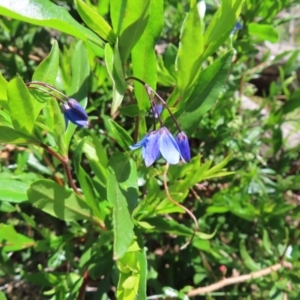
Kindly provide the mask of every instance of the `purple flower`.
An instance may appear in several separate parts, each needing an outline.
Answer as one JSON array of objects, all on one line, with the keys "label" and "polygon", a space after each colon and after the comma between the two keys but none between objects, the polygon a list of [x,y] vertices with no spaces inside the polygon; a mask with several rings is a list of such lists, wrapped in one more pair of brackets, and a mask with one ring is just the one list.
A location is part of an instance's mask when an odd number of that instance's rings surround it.
[{"label": "purple flower", "polygon": [[182,159],[186,162],[189,162],[191,158],[189,142],[186,134],[182,131],[181,132],[180,131],[176,137],[176,140],[179,148]]},{"label": "purple flower", "polygon": [[164,106],[161,104],[154,104],[154,108],[151,109],[151,111],[154,115],[155,118],[158,118],[161,113],[162,113]]},{"label": "purple flower", "polygon": [[69,99],[68,101],[63,103],[62,108],[65,117],[67,121],[69,121],[80,127],[88,127],[89,123],[88,120],[88,116],[86,112],[82,106],[74,99]]},{"label": "purple flower", "polygon": [[243,27],[243,25],[239,22],[237,22],[234,27],[231,33],[231,35],[235,34],[236,32],[237,31],[242,29]]},{"label": "purple flower", "polygon": [[142,147],[142,156],[144,160],[147,167],[151,166],[158,158],[162,155],[167,162],[171,164],[177,164],[180,159],[180,150],[178,145],[176,141],[172,135],[167,128],[161,127],[159,130],[150,132],[140,141],[134,145],[130,146],[131,151]]}]

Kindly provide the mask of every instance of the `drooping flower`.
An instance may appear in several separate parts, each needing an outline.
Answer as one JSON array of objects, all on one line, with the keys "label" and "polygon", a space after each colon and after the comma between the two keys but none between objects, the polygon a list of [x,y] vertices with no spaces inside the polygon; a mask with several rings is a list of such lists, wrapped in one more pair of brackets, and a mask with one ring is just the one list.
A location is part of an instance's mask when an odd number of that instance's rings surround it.
[{"label": "drooping flower", "polygon": [[142,156],[144,160],[147,167],[151,166],[158,158],[162,155],[167,162],[171,164],[177,164],[180,159],[180,150],[178,145],[176,141],[172,135],[166,127],[162,127],[155,131],[150,132],[140,141],[134,145],[130,146],[131,151],[142,147]]},{"label": "drooping flower", "polygon": [[69,101],[63,103],[62,108],[65,117],[67,121],[69,121],[80,127],[88,127],[89,123],[88,120],[88,116],[84,108],[74,99],[71,98],[67,100]]},{"label": "drooping flower", "polygon": [[186,134],[182,131],[181,131],[177,134],[176,139],[177,143],[179,148],[182,159],[186,162],[189,162],[191,158],[190,148],[188,138]]}]

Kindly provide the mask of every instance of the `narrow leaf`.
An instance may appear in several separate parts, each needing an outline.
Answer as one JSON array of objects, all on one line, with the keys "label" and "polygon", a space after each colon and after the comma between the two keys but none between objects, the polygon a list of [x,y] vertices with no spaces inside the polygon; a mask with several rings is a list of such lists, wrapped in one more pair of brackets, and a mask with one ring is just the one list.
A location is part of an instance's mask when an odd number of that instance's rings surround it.
[{"label": "narrow leaf", "polygon": [[121,147],[126,151],[130,150],[129,149],[129,146],[133,144],[133,141],[131,137],[127,131],[121,126],[111,119],[109,119],[107,123],[109,127],[110,130],[109,130],[111,134]]},{"label": "narrow leaf", "polygon": [[200,17],[196,3],[194,3],[189,12],[184,22],[182,30],[178,52],[177,61],[177,74],[178,72],[177,81],[178,89],[183,97],[183,95],[191,85],[193,85],[197,75],[200,71],[202,60],[200,60],[201,56],[203,52],[203,39],[201,21]]},{"label": "narrow leaf", "polygon": [[241,12],[242,6],[245,0],[222,0],[221,4],[210,23],[204,35],[204,59],[206,58],[216,51],[226,40],[229,36],[233,29],[236,23]]},{"label": "narrow leaf", "polygon": [[108,72],[110,77],[113,82],[113,96],[111,110],[111,115],[115,114],[121,104],[122,101],[127,87],[127,84],[124,79],[123,71],[120,58],[119,52],[116,44],[114,48],[113,48],[108,44],[106,44],[105,49],[105,61],[107,69]]},{"label": "narrow leaf", "polygon": [[32,79],[36,81],[40,81],[45,82],[49,84],[54,85],[55,83],[59,67],[59,49],[57,41],[55,41],[53,45],[50,53],[39,65],[35,71],[33,75]]},{"label": "narrow leaf", "polygon": [[93,184],[91,177],[89,174],[87,174],[80,164],[83,148],[86,139],[82,139],[81,141],[75,149],[73,159],[76,173],[82,189],[84,193],[84,196],[88,205],[89,205],[95,215],[100,219],[101,219],[101,213],[99,209],[98,201]]},{"label": "narrow leaf", "polygon": [[192,93],[186,101],[187,102],[181,102],[179,109],[179,111],[175,114],[184,131],[188,133],[193,132],[196,127],[199,123],[200,119],[215,103],[219,95],[223,88],[231,62],[232,56],[233,54],[231,50],[229,52],[202,71],[196,81],[194,89]]},{"label": "narrow leaf", "polygon": [[114,258],[117,259],[122,257],[132,242],[134,235],[133,228],[134,226],[130,216],[130,211],[132,211],[136,204],[138,195],[137,190],[137,172],[135,163],[125,155],[120,153],[115,153],[109,161],[108,172],[107,195],[109,201],[114,207],[113,212],[114,234]]},{"label": "narrow leaf", "polygon": [[0,73],[0,106],[2,106],[2,107],[7,109],[7,85],[8,83],[3,76],[1,72]]},{"label": "narrow leaf", "polygon": [[78,12],[83,20],[87,26],[99,35],[104,41],[108,41],[110,44],[114,44],[116,40],[116,36],[109,24],[105,21],[105,19],[86,4],[83,1],[79,0],[75,0]]},{"label": "narrow leaf", "polygon": [[119,42],[120,58],[123,66],[124,65],[132,49],[141,36],[144,31],[148,21],[149,13],[148,9],[149,7],[150,0],[129,0],[125,1],[115,0],[111,0],[111,17],[114,31],[119,36]]},{"label": "narrow leaf", "polygon": [[7,86],[8,106],[13,126],[16,130],[25,134],[30,135],[33,130],[35,118],[34,117],[34,105],[30,94],[25,84],[19,75],[18,75],[10,81]]},{"label": "narrow leaf", "polygon": [[[88,59],[88,52],[83,42],[79,40],[74,47],[74,51],[72,57],[70,74],[71,78],[71,82],[67,89],[67,95],[73,98],[77,101],[85,108],[87,104],[88,90],[88,78],[90,74],[90,67]],[[66,148],[68,148],[71,139],[77,126],[69,122],[69,124],[65,134],[65,140]]]},{"label": "narrow leaf", "polygon": [[243,261],[248,268],[252,271],[256,271],[260,270],[260,266],[252,259],[248,253],[245,245],[245,241],[243,240],[241,240],[240,243],[240,253],[243,260]]},{"label": "narrow leaf", "polygon": [[[133,72],[134,76],[142,80],[154,89],[156,89],[157,75],[156,59],[156,55],[154,49],[156,42],[160,35],[163,23],[163,0],[153,0],[150,2],[149,13],[149,19],[146,27],[141,37],[138,41],[134,47],[132,51],[132,60]],[[134,84],[134,92],[137,99],[139,110],[147,111],[150,106],[149,98],[146,92],[144,87],[139,83],[135,81]]]}]

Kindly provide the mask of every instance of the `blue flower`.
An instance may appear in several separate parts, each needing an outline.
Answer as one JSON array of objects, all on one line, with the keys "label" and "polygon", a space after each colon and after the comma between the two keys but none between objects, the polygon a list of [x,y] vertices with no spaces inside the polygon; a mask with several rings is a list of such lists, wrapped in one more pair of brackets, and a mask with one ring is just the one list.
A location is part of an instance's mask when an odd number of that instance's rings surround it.
[{"label": "blue flower", "polygon": [[150,132],[140,141],[134,145],[130,146],[131,151],[142,147],[142,156],[144,160],[147,167],[151,166],[158,158],[162,155],[167,162],[171,164],[177,164],[179,161],[181,156],[179,147],[176,141],[172,135],[167,128],[161,127],[159,130]]},{"label": "blue flower", "polygon": [[234,27],[230,35],[231,35],[231,36],[235,34],[235,32],[242,29],[243,27],[243,25],[239,22],[237,22]]},{"label": "blue flower", "polygon": [[180,150],[180,153],[182,158],[185,162],[189,162],[191,158],[190,149],[188,138],[186,134],[182,131],[181,132],[180,131],[176,137],[176,141]]},{"label": "blue flower", "polygon": [[155,118],[158,118],[161,113],[162,113],[164,106],[161,104],[154,104],[154,110],[152,107],[151,111],[154,115]]},{"label": "blue flower", "polygon": [[62,108],[65,117],[67,121],[69,121],[80,127],[88,127],[89,123],[88,120],[88,116],[86,112],[82,106],[74,99],[69,98],[68,101],[63,103]]}]

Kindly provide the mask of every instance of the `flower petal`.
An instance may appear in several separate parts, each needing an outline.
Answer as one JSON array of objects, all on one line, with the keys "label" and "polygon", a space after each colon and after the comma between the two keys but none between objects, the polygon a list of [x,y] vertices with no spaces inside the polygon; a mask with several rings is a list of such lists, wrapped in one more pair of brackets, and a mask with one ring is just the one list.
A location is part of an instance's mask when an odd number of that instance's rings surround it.
[{"label": "flower petal", "polygon": [[135,150],[139,148],[144,146],[144,144],[145,146],[147,142],[148,134],[145,136],[144,136],[142,140],[133,145],[132,145],[128,147],[132,150]]},{"label": "flower petal", "polygon": [[159,140],[160,136],[158,132],[157,131],[153,131],[148,134],[147,142],[143,153],[145,164],[147,167],[151,166],[154,162],[159,156],[160,155],[159,150]]},{"label": "flower petal", "polygon": [[177,143],[179,148],[182,159],[186,162],[189,162],[191,158],[189,142],[186,134],[182,131],[180,132],[179,132],[176,138]]},{"label": "flower petal", "polygon": [[168,163],[172,164],[176,164],[179,162],[180,158],[180,151],[178,145],[176,141],[172,135],[168,130],[167,128],[163,127],[159,130],[160,135],[159,144],[159,149],[162,155]]}]

